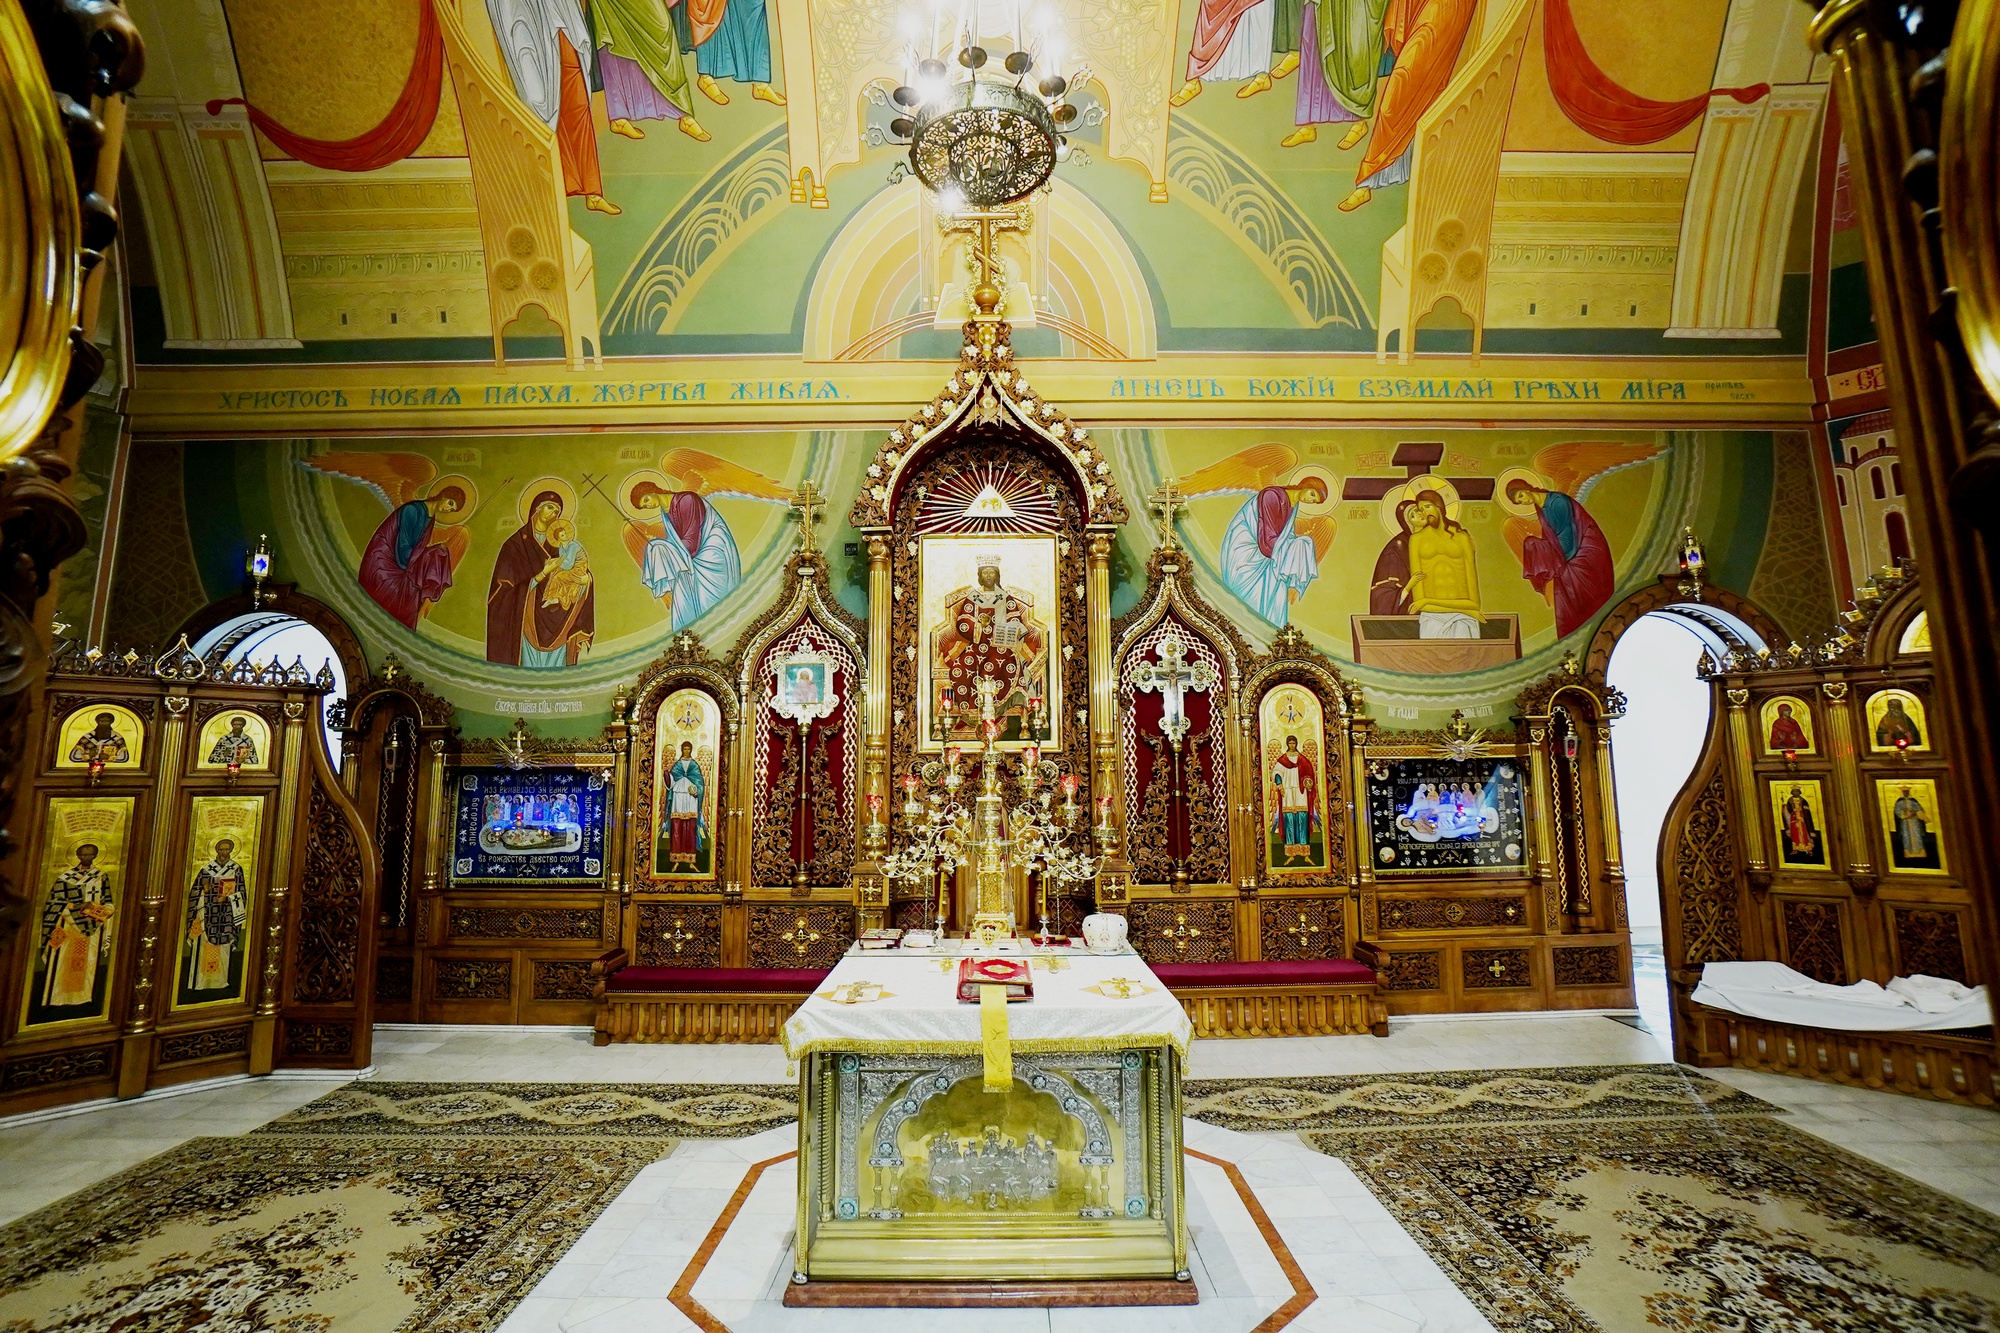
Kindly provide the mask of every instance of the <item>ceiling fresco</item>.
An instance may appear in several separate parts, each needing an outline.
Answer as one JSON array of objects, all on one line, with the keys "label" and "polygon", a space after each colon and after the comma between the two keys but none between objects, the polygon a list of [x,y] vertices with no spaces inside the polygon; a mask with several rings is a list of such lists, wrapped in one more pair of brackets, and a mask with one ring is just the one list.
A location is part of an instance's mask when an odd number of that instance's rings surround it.
[{"label": "ceiling fresco", "polygon": [[[953,357],[966,291],[964,237],[942,229],[887,131],[913,30],[963,13],[906,0],[131,0],[152,54],[128,120],[135,342],[148,362],[565,362],[575,372],[609,357],[785,357],[807,367]],[[1792,0],[1029,0],[988,4],[981,28],[1008,31],[1070,69],[1088,66],[1067,159],[1005,243],[1016,346],[1024,356],[1137,364],[1185,352],[1374,358],[1803,356],[1827,83],[1803,42],[1808,9]]]}]

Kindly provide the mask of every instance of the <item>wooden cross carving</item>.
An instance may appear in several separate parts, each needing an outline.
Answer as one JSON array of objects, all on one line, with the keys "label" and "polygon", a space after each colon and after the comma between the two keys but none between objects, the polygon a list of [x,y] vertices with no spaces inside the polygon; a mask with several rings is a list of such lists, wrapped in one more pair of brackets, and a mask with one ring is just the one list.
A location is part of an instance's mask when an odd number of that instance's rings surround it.
[{"label": "wooden cross carving", "polygon": [[1177,952],[1185,953],[1189,944],[1201,938],[1204,933],[1200,928],[1189,924],[1185,913],[1177,913],[1176,925],[1162,932],[1163,937],[1173,940]]},{"label": "wooden cross carving", "polygon": [[1321,927],[1310,923],[1307,916],[1301,912],[1295,925],[1287,928],[1286,933],[1295,937],[1302,951],[1310,945],[1310,937],[1321,932]]},{"label": "wooden cross carving", "polygon": [[788,506],[798,516],[801,532],[801,553],[814,553],[818,550],[814,528],[818,518],[817,510],[823,508],[826,502],[811,480],[806,479]]}]

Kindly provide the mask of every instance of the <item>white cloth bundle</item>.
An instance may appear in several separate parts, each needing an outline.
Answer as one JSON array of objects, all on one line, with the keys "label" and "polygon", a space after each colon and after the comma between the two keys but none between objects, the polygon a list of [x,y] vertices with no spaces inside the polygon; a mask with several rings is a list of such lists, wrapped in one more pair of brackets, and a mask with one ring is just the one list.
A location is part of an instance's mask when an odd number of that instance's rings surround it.
[{"label": "white cloth bundle", "polygon": [[1716,962],[1707,964],[1692,999],[1709,1007],[1765,1020],[1847,1031],[1934,1031],[1986,1026],[1993,1021],[1985,986],[1967,987],[1953,981],[1924,975],[1893,978],[1886,987],[1869,980],[1842,987],[1820,982],[1776,962]]}]

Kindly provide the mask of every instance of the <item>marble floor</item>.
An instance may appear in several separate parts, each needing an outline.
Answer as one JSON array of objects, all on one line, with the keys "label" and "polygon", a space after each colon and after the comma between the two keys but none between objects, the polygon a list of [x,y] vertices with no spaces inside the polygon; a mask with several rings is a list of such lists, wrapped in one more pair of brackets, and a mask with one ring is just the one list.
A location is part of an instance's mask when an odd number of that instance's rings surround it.
[{"label": "marble floor", "polygon": [[[1399,1018],[1386,1039],[1369,1036],[1197,1042],[1191,1056],[1190,1078],[1218,1078],[1665,1062],[1672,1056],[1655,1033],[1606,1015]],[[0,1121],[0,1221],[10,1220],[195,1136],[239,1134],[327,1092],[328,1079],[271,1078],[233,1082],[55,1116]],[[384,1026],[376,1032],[374,1077],[402,1081],[685,1082],[784,1082],[789,1076],[781,1051],[768,1046],[592,1046],[588,1029],[517,1029]],[[1794,1125],[1994,1213],[2000,1213],[2000,1114],[1771,1075],[1717,1069],[1711,1075],[1783,1107]],[[643,1176],[604,1216],[626,1233],[664,1197],[664,1180],[717,1146],[692,1144]],[[1360,1310],[1343,1327],[1425,1330],[1430,1333],[1484,1326],[1393,1302]],[[530,1301],[560,1301],[567,1311],[603,1273],[586,1280],[573,1267],[551,1275]],[[564,1314],[549,1322],[550,1305],[534,1304],[509,1331],[623,1327],[618,1321],[584,1324]],[[579,1263],[610,1263],[622,1244],[594,1227],[571,1257]],[[1251,1136],[1306,1155],[1324,1177],[1326,1161],[1280,1136]],[[1422,1290],[1420,1273],[1396,1298]],[[1190,1144],[1210,1131],[1190,1127]]]}]

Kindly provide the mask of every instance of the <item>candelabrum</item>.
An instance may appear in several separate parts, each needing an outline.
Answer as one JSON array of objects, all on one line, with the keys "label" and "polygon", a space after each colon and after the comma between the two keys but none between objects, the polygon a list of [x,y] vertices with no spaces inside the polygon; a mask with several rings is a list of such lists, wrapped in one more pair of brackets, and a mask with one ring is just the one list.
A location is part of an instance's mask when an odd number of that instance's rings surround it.
[{"label": "candelabrum", "polygon": [[[941,760],[929,760],[904,776],[903,844],[882,860],[883,875],[892,880],[935,886],[939,937],[948,925],[950,884],[960,866],[973,866],[975,885],[967,934],[986,942],[1015,934],[1010,873],[1017,867],[1039,878],[1042,938],[1049,936],[1052,886],[1094,879],[1113,841],[1109,800],[1100,802],[1101,821],[1094,833],[1100,853],[1091,856],[1079,843],[1091,836],[1076,800],[1078,779],[1044,757],[1032,741],[1022,750],[1018,778],[1024,798],[1009,812],[1002,793],[1003,761],[998,745],[1000,726],[996,714],[998,682],[984,678],[979,682],[981,747],[977,764],[977,792],[967,803],[963,748],[949,744]],[[1064,796],[1059,808],[1054,799],[1058,785]]]}]

